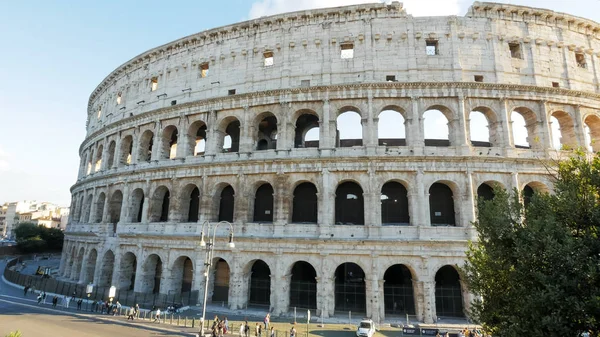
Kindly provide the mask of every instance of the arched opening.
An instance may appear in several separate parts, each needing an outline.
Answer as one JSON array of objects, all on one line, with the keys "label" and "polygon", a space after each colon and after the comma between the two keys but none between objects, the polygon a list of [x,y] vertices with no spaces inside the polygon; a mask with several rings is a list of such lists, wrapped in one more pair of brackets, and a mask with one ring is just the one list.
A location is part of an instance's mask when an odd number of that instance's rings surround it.
[{"label": "arched opening", "polygon": [[91,208],[93,201],[93,195],[91,194],[86,197],[84,204],[84,208],[82,216],[79,221],[85,223],[90,223],[91,217]]},{"label": "arched opening", "polygon": [[189,204],[188,208],[187,221],[190,222],[194,222],[198,221],[199,217],[200,192],[198,188],[194,187],[190,194],[189,199]]},{"label": "arched opening", "polygon": [[277,142],[277,120],[275,116],[269,115],[261,120],[258,126],[257,143],[257,150],[275,149]]},{"label": "arched opening", "polygon": [[494,190],[492,186],[491,186],[487,183],[483,183],[478,187],[477,191],[477,195],[479,199],[479,200],[488,201],[492,201],[495,196]]},{"label": "arched opening", "polygon": [[336,138],[336,146],[339,147],[363,146],[361,116],[358,112],[349,110],[344,112],[343,112],[337,117],[336,122],[337,131]]},{"label": "arched opening", "polygon": [[573,120],[569,114],[563,111],[556,111],[552,113],[550,120],[550,128],[552,136],[552,143],[553,147],[557,150],[566,149],[573,149],[577,147],[578,143]]},{"label": "arched opening", "polygon": [[130,217],[129,221],[134,223],[138,223],[142,221],[143,210],[144,202],[144,193],[142,189],[138,188],[132,192],[130,209],[129,211]]},{"label": "arched opening", "polygon": [[515,108],[511,113],[511,126],[513,138],[513,143],[515,148],[530,149],[533,147],[539,147],[540,140],[536,138],[537,136],[537,117],[534,112],[526,108]]},{"label": "arched opening", "polygon": [[270,307],[271,281],[271,274],[269,266],[263,260],[257,260],[252,264],[250,278],[249,305],[254,306],[263,306]]},{"label": "arched opening", "polygon": [[161,186],[156,189],[152,198],[150,217],[149,222],[167,222],[169,218],[170,196],[170,192],[165,186]]},{"label": "arched opening", "polygon": [[436,311],[437,317],[464,317],[463,307],[462,292],[459,275],[457,271],[453,266],[448,265],[439,269],[435,277],[435,291]]},{"label": "arched opening", "polygon": [[255,196],[254,205],[253,222],[273,222],[273,197],[274,191],[272,186],[268,183],[260,186],[257,190]]},{"label": "arched opening", "polygon": [[225,133],[223,139],[223,152],[239,152],[240,132],[240,122],[237,120],[232,120],[226,127],[224,131]]},{"label": "arched opening", "polygon": [[453,193],[449,186],[442,183],[434,183],[429,190],[429,197],[430,215],[431,225],[454,226],[456,225],[455,220],[455,211],[454,206]]},{"label": "arched opening", "polygon": [[131,135],[124,137],[121,141],[120,148],[119,163],[118,161],[119,166],[130,165],[132,160],[133,142],[133,137]]},{"label": "arched opening", "polygon": [[109,205],[109,223],[115,224],[119,222],[120,220],[121,211],[123,200],[123,195],[121,191],[119,190],[115,190],[117,191],[114,191],[111,197]]},{"label": "arched opening", "polygon": [[395,109],[393,110],[385,110],[380,113],[378,117],[378,146],[406,146],[405,125],[405,120],[399,109]]},{"label": "arched opening", "polygon": [[220,258],[214,265],[214,281],[212,297],[212,303],[228,303],[229,288],[230,278],[230,269],[228,263],[224,259]]},{"label": "arched opening", "polygon": [[531,202],[532,199],[534,194],[535,194],[535,190],[529,185],[526,185],[523,189],[522,193],[523,203],[526,209],[528,207]]},{"label": "arched opening", "polygon": [[120,266],[119,265],[120,271],[119,275],[120,277],[119,282],[119,286],[121,289],[134,290],[135,283],[136,279],[137,261],[136,256],[130,252],[126,252],[121,259]]},{"label": "arched opening", "polygon": [[391,315],[399,315],[403,317],[406,315],[415,315],[415,306],[413,286],[412,273],[405,265],[400,264],[396,264],[387,269],[384,275],[384,306],[386,316]]},{"label": "arched opening", "polygon": [[596,115],[589,115],[584,119],[586,142],[586,148],[591,152],[600,152],[600,142],[596,141],[600,138],[600,118]]},{"label": "arched opening", "polygon": [[489,126],[489,122],[484,112],[474,110],[470,112],[469,117],[469,133],[471,145],[475,147],[491,147],[492,145],[491,136],[490,138],[491,131]]},{"label": "arched opening", "polygon": [[82,269],[85,252],[85,251],[83,247],[81,247],[74,263],[74,266],[73,271],[70,278],[75,281],[79,281],[80,274]]},{"label": "arched opening", "polygon": [[143,162],[150,162],[152,158],[152,152],[153,148],[154,136],[153,132],[147,129],[140,138],[140,141],[138,157],[138,162],[142,163]]},{"label": "arched opening", "polygon": [[97,150],[96,153],[96,157],[94,169],[94,172],[96,172],[100,171],[102,164],[103,147],[104,146],[100,145]]},{"label": "arched opening", "polygon": [[115,141],[111,141],[109,145],[108,151],[107,156],[108,154],[107,163],[107,168],[109,169],[113,167],[114,163],[115,154],[116,148],[116,143]]},{"label": "arched opening", "polygon": [[366,307],[365,274],[361,267],[354,263],[345,263],[339,266],[338,266],[335,272],[335,311],[341,311],[346,312],[351,311],[354,313],[366,313]]},{"label": "arched opening", "polygon": [[383,185],[380,198],[381,204],[381,217],[382,225],[407,225],[410,223],[408,203],[408,197],[406,188],[401,183],[395,182],[389,182]]},{"label": "arched opening", "polygon": [[81,283],[83,284],[87,284],[93,281],[95,270],[96,269],[97,253],[96,249],[91,249],[86,260],[86,262],[83,268],[84,268],[83,278],[81,279]]},{"label": "arched opening", "polygon": [[103,219],[104,205],[105,205],[106,197],[104,193],[105,192],[101,192],[98,197],[97,202],[96,200],[96,205],[93,217],[93,223],[101,223]]},{"label": "arched opening", "polygon": [[100,287],[106,287],[112,285],[112,279],[113,275],[115,258],[114,253],[109,249],[104,255],[102,259],[101,266],[101,272],[99,276],[98,285]]},{"label": "arched opening", "polygon": [[206,133],[207,127],[205,123],[201,121],[197,121],[192,123],[189,129],[188,136],[188,141],[190,150],[187,155],[198,156],[204,155],[206,146]]},{"label": "arched opening", "polygon": [[310,263],[302,261],[294,263],[291,273],[290,294],[290,307],[294,307],[304,309],[316,310],[317,306],[317,285],[316,278],[317,276],[316,271]]},{"label": "arched opening", "polygon": [[364,209],[363,190],[357,183],[351,182],[345,182],[337,186],[336,190],[335,209],[335,223],[345,225],[364,225]]},{"label": "arched opening", "polygon": [[151,254],[144,263],[142,267],[142,282],[140,292],[145,293],[149,293],[156,294],[160,293],[161,287],[161,280],[163,271],[161,258],[155,254]]},{"label": "arched opening", "polygon": [[181,256],[175,260],[171,273],[172,277],[172,291],[176,294],[188,293],[191,291],[193,282],[193,264],[190,258],[186,256]]},{"label": "arched opening", "polygon": [[161,149],[160,159],[174,159],[177,155],[178,131],[176,127],[171,125],[164,129],[162,134],[161,145],[160,151]]},{"label": "arched opening", "polygon": [[305,182],[298,185],[294,190],[293,196],[292,219],[292,223],[317,223],[318,219],[318,204],[317,189],[313,183]]},{"label": "arched opening", "polygon": [[311,113],[306,113],[301,115],[300,115],[296,121],[295,129],[294,146],[296,148],[319,148],[319,117]]},{"label": "arched opening", "polygon": [[[424,135],[424,142],[425,146],[433,146],[442,147],[451,145],[448,113],[446,115],[442,110],[432,107],[431,109],[426,111],[423,113]],[[448,109],[442,109],[445,111]]]},{"label": "arched opening", "polygon": [[218,221],[224,221],[233,222],[234,208],[234,190],[229,184],[221,191],[221,195],[219,205],[219,212]]},{"label": "arched opening", "polygon": [[91,172],[92,174],[93,162],[93,150],[90,150],[89,154],[88,152],[88,157],[86,170],[86,174],[89,175]]}]

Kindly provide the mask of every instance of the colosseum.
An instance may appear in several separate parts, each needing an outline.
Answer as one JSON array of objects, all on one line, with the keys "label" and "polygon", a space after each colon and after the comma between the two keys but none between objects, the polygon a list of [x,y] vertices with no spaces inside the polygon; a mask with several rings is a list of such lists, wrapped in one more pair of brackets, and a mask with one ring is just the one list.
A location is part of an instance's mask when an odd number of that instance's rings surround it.
[{"label": "colosseum", "polygon": [[[589,20],[544,9],[476,1],[464,16],[412,17],[399,1],[294,12],[261,18],[204,31],[146,51],[118,67],[103,80],[89,97],[86,137],[79,149],[81,160],[77,182],[72,188],[72,210],[59,272],[63,279],[141,294],[175,295],[193,294],[192,305],[208,302],[235,310],[254,308],[282,316],[296,309],[311,309],[316,316],[335,317],[352,313],[382,321],[408,316],[428,324],[444,317],[465,317],[472,297],[458,273],[469,241],[478,238],[471,222],[475,219],[477,198],[492,198],[494,184],[519,191],[524,199],[553,188],[545,163],[566,155],[572,148],[600,151],[600,75],[600,25]],[[200,242],[204,237],[214,251],[210,256]]]}]

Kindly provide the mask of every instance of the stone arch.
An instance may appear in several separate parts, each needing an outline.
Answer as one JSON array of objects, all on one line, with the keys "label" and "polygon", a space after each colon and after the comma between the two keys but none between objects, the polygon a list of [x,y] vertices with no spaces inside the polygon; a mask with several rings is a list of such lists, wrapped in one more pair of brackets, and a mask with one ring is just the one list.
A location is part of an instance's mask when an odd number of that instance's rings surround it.
[{"label": "stone arch", "polygon": [[[468,130],[469,134],[468,138],[470,141],[472,146],[479,147],[489,147],[498,146],[501,141],[501,133],[499,129],[498,117],[495,111],[486,106],[475,106],[469,114],[469,126]],[[484,118],[477,118],[482,116]]]},{"label": "stone arch", "polygon": [[532,199],[534,194],[539,193],[549,193],[550,191],[547,185],[542,182],[538,181],[531,181],[525,184],[524,184],[522,189],[521,194],[523,201],[524,206],[527,207],[530,203]]},{"label": "stone arch", "polygon": [[339,184],[336,189],[335,204],[335,223],[339,224],[364,225],[364,205],[363,190],[358,183],[351,181],[347,181]]},{"label": "stone arch", "polygon": [[150,254],[146,259],[143,264],[141,270],[142,275],[140,275],[141,279],[141,284],[139,292],[146,293],[159,294],[161,291],[161,283],[163,275],[163,261],[159,255],[155,254]]},{"label": "stone arch", "polygon": [[129,290],[134,290],[134,288],[136,281],[137,265],[138,263],[136,255],[132,252],[126,252],[121,258],[119,268],[119,288]]},{"label": "stone arch", "polygon": [[246,269],[250,269],[250,285],[248,299],[249,306],[270,307],[271,303],[270,301],[271,291],[271,273],[270,268],[266,262],[260,259],[258,259],[250,262],[246,267]]},{"label": "stone arch", "polygon": [[429,189],[429,197],[430,221],[431,225],[456,226],[456,214],[454,198],[455,192],[452,187],[453,183],[446,181],[437,181],[431,185]]},{"label": "stone arch", "polygon": [[182,190],[180,200],[181,219],[185,222],[196,222],[199,220],[200,202],[200,191],[198,187],[194,184],[187,184]]},{"label": "stone arch", "polygon": [[383,108],[378,115],[377,119],[378,137],[378,146],[406,146],[406,112],[399,106],[390,105]]},{"label": "stone arch", "polygon": [[106,200],[106,196],[104,192],[100,192],[100,193],[97,198],[96,202],[95,209],[93,216],[93,221],[90,222],[94,223],[101,223],[103,220],[103,216],[104,208]]},{"label": "stone arch", "polygon": [[134,223],[138,223],[142,222],[144,208],[145,198],[143,189],[137,188],[132,191],[130,199],[131,199],[130,208],[128,213],[129,217],[128,221]]},{"label": "stone arch", "polygon": [[133,150],[133,136],[129,135],[128,135],[121,139],[119,156],[118,161],[118,166],[123,166],[130,165],[132,162]]},{"label": "stone arch", "polygon": [[213,260],[214,270],[212,275],[213,279],[213,289],[211,299],[213,303],[228,303],[229,296],[230,280],[231,273],[229,264],[225,259],[218,257]]},{"label": "stone arch", "polygon": [[[451,146],[455,136],[455,132],[453,123],[455,114],[451,109],[443,105],[431,105],[422,113],[424,142],[425,146]],[[447,124],[443,125],[443,117],[446,123]]]},{"label": "stone arch", "polygon": [[267,183],[263,183],[257,188],[255,195],[254,203],[253,222],[273,222],[274,204],[274,190],[271,184]]},{"label": "stone arch", "polygon": [[100,271],[99,277],[97,282],[99,287],[107,287],[112,285],[112,280],[114,269],[115,258],[114,254],[112,250],[107,250],[104,254],[101,261]]},{"label": "stone arch", "polygon": [[146,162],[150,162],[152,159],[152,155],[154,139],[154,134],[151,130],[147,130],[142,133],[139,139],[138,156],[138,163]]},{"label": "stone arch", "polygon": [[113,167],[115,158],[116,150],[116,143],[114,140],[109,143],[108,151],[107,156],[108,154],[107,162],[107,166],[106,164],[107,169],[109,169]]},{"label": "stone arch", "polygon": [[91,213],[91,208],[93,201],[93,196],[94,195],[90,194],[85,198],[83,209],[83,213],[81,217],[80,218],[80,222],[89,223],[90,223]]},{"label": "stone arch", "polygon": [[115,224],[120,222],[120,218],[123,201],[123,193],[119,190],[115,190],[112,194],[110,200],[108,209],[109,217],[109,223]]},{"label": "stone arch", "polygon": [[170,197],[170,193],[169,189],[165,186],[161,184],[154,192],[151,201],[150,207],[149,222],[165,222],[169,221]]},{"label": "stone arch", "polygon": [[317,283],[316,279],[317,275],[315,268],[308,262],[304,261],[296,261],[291,268],[290,287],[290,297],[289,306],[304,309],[316,310],[317,306]]},{"label": "stone arch", "polygon": [[477,197],[478,201],[482,200],[483,201],[488,201],[492,200],[495,196],[495,192],[494,190],[502,185],[498,182],[494,181],[487,181],[480,184],[477,189]]},{"label": "stone arch", "polygon": [[[311,110],[300,110],[296,112],[295,125],[294,148],[319,148],[319,128],[320,122],[318,114]],[[314,136],[316,136],[316,140],[313,140]]]},{"label": "stone arch", "polygon": [[94,164],[94,172],[96,172],[100,171],[102,167],[103,145],[99,145],[96,152],[96,158]]},{"label": "stone arch", "polygon": [[[511,111],[510,118],[510,127],[513,138],[513,143],[514,147],[528,149],[541,147],[541,143],[539,137],[537,123],[538,119],[536,113],[526,107],[516,107]],[[522,139],[522,135],[526,135],[525,140]]]},{"label": "stone arch", "polygon": [[178,257],[174,262],[170,273],[171,277],[171,290],[176,294],[187,293],[191,292],[192,287],[193,283],[193,273],[194,267],[193,262],[189,256],[182,255]]},{"label": "stone arch", "polygon": [[217,145],[217,149],[221,148],[223,152],[239,152],[240,136],[240,130],[241,126],[240,122],[235,116],[229,116],[222,119],[217,130],[220,134],[219,140]]},{"label": "stone arch", "polygon": [[292,218],[292,223],[312,223],[316,224],[318,221],[318,191],[316,186],[311,182],[301,182],[294,188],[293,193]]},{"label": "stone arch", "polygon": [[347,262],[338,266],[335,271],[335,311],[366,313],[366,287],[364,270],[357,263]]},{"label": "stone arch", "polygon": [[403,317],[406,315],[415,315],[416,311],[413,283],[413,274],[409,267],[403,264],[396,264],[391,266],[385,271],[383,279],[384,281],[384,308],[386,316],[397,315]]},{"label": "stone arch", "polygon": [[382,225],[406,225],[410,224],[409,207],[408,192],[404,184],[396,181],[388,181],[382,186],[380,195],[381,213],[381,221]]},{"label": "stone arch", "polygon": [[218,195],[219,195],[218,221],[224,221],[233,222],[234,218],[235,195],[235,191],[231,185],[227,184],[227,185],[223,187]]},{"label": "stone arch", "polygon": [[84,268],[83,273],[81,280],[80,280],[82,284],[87,284],[93,282],[94,278],[94,275],[96,267],[96,263],[98,255],[96,249],[92,248],[88,253],[85,261],[86,261],[85,265],[82,267]]},{"label": "stone arch", "polygon": [[564,148],[567,149],[575,149],[578,145],[577,136],[575,130],[574,120],[570,114],[561,110],[555,110],[550,115],[550,129],[552,133],[552,143],[555,149],[559,150]]},{"label": "stone arch", "polygon": [[159,159],[174,159],[177,155],[177,150],[179,133],[177,127],[173,125],[169,125],[163,129],[162,134],[160,145],[160,150]]},{"label": "stone arch", "polygon": [[442,267],[436,272],[435,279],[435,295],[436,317],[465,317],[463,306],[462,288],[460,276],[455,266],[447,265]]},{"label": "stone arch", "polygon": [[583,121],[585,126],[588,131],[585,136],[586,136],[586,148],[591,152],[600,152],[600,116],[593,114],[589,114],[584,117]]},{"label": "stone arch", "polygon": [[338,110],[336,121],[336,147],[342,147],[363,146],[363,134],[362,115],[360,109],[350,106],[345,106]]},{"label": "stone arch", "polygon": [[206,149],[207,133],[207,126],[205,122],[201,121],[194,121],[188,129],[188,149],[186,155],[189,156],[199,156],[204,155]]},{"label": "stone arch", "polygon": [[276,149],[278,129],[278,121],[276,116],[271,112],[264,112],[255,117],[255,124],[257,127],[257,132],[255,136],[256,146],[256,150],[261,150]]}]

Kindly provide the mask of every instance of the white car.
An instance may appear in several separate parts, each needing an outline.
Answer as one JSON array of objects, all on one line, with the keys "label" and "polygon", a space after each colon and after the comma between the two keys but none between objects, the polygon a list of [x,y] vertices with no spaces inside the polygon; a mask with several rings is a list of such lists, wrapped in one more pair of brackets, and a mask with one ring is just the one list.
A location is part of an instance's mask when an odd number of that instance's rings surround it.
[{"label": "white car", "polygon": [[373,321],[369,319],[370,320],[362,320],[359,324],[357,328],[356,335],[358,337],[373,337],[375,333],[375,325]]}]

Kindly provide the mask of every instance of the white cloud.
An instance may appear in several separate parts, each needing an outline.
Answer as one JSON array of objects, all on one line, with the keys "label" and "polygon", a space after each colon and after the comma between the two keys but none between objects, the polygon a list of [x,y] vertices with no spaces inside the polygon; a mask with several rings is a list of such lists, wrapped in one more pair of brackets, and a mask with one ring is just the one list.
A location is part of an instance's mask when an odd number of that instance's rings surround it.
[{"label": "white cloud", "polygon": [[[252,5],[249,14],[249,18],[255,18],[288,12],[318,8],[332,7],[370,3],[390,3],[392,0],[257,0]],[[469,4],[464,0],[404,0],[403,3],[407,13],[417,16],[464,15]]]}]

